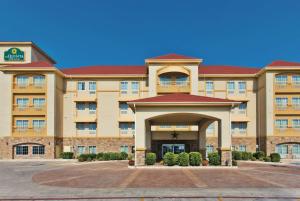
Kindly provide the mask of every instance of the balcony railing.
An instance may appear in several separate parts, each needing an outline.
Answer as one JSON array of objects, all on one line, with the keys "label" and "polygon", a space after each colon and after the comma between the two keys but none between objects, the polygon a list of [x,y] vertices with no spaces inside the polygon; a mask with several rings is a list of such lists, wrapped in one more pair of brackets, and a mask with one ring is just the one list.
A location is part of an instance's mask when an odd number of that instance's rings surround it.
[{"label": "balcony railing", "polygon": [[299,92],[300,88],[300,82],[275,82],[275,90],[278,92]]},{"label": "balcony railing", "polygon": [[300,114],[300,105],[275,105],[275,110],[276,114]]},{"label": "balcony railing", "polygon": [[13,114],[16,115],[42,115],[46,113],[46,109],[45,105],[37,106],[34,105],[30,106],[26,106],[14,105],[13,108]]},{"label": "balcony railing", "polygon": [[44,83],[31,83],[27,82],[29,83],[14,83],[13,88],[14,92],[16,93],[20,92],[21,93],[41,93],[45,92],[46,88],[46,84]]},{"label": "balcony railing", "polygon": [[87,135],[91,136],[92,135],[96,135],[97,134],[97,130],[87,130],[89,129],[79,130],[77,128],[76,133],[78,135],[84,136]]},{"label": "balcony railing", "polygon": [[190,92],[190,82],[188,81],[159,81],[157,85],[157,92],[160,93],[168,93],[183,92],[187,93]]},{"label": "balcony railing", "polygon": [[46,128],[44,127],[39,128],[19,127],[14,127],[13,131],[13,135],[18,136],[42,136],[46,134]]},{"label": "balcony railing", "polygon": [[278,128],[280,127],[275,127],[275,134],[282,135],[298,135],[300,132],[300,127],[284,127]]},{"label": "balcony railing", "polygon": [[245,135],[247,132],[246,128],[245,130],[233,129],[231,131],[232,136],[233,135]]}]

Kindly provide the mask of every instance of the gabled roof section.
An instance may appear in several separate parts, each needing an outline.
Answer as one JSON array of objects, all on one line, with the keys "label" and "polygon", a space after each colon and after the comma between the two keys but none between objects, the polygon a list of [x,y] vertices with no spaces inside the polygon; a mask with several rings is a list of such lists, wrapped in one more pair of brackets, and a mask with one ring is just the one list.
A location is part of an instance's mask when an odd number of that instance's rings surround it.
[{"label": "gabled roof section", "polygon": [[234,66],[216,65],[200,65],[198,69],[199,75],[204,74],[255,74],[257,73],[262,69],[258,68],[246,67]]},{"label": "gabled roof section", "polygon": [[56,67],[52,64],[47,62],[41,61],[37,62],[28,63],[18,64],[7,64],[2,66],[2,67],[7,68],[32,68],[30,67],[35,68],[41,68]]},{"label": "gabled roof section", "polygon": [[160,60],[169,59],[199,59],[197,58],[188,56],[182,55],[171,53],[172,54],[168,54],[155,57],[151,58],[148,59],[156,59]]},{"label": "gabled roof section", "polygon": [[142,65],[131,65],[129,66],[87,66],[75,68],[69,68],[61,69],[61,70],[64,74],[71,75],[144,75],[147,73],[147,69],[146,66]]},{"label": "gabled roof section", "polygon": [[285,67],[283,66],[292,67],[300,67],[300,63],[298,62],[292,62],[281,60],[276,60],[278,61],[274,61],[270,64],[266,66],[273,67]]},{"label": "gabled roof section", "polygon": [[233,104],[240,103],[237,101],[233,101],[233,100],[217,98],[202,96],[193,95],[180,93],[176,93],[172,94],[162,95],[158,96],[128,101],[129,104],[150,103],[168,103],[166,104],[175,103],[194,103],[199,104],[203,103],[212,104],[221,104],[219,103],[228,104]]}]

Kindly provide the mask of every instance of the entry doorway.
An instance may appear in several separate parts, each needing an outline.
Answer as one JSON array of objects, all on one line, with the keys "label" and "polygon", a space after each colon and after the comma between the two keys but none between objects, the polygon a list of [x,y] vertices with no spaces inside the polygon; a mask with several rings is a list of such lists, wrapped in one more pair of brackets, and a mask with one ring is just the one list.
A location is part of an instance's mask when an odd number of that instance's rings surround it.
[{"label": "entry doorway", "polygon": [[169,152],[173,152],[174,154],[178,154],[184,152],[185,152],[185,144],[162,144],[162,157],[163,157],[165,153]]}]

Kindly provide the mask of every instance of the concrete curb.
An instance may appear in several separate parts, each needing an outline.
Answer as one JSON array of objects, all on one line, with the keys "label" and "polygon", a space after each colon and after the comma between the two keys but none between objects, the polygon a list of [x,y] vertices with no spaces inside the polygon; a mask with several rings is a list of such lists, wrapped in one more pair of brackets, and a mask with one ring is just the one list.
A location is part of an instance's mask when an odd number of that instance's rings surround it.
[{"label": "concrete curb", "polygon": [[238,169],[238,166],[128,166],[128,168],[133,169]]},{"label": "concrete curb", "polygon": [[280,166],[286,166],[295,167],[299,167],[300,169],[300,165],[292,164],[288,163],[284,163],[280,162],[279,163],[275,162],[271,162],[255,161],[247,161],[239,160],[236,162],[241,163],[246,163],[261,164],[269,165]]}]

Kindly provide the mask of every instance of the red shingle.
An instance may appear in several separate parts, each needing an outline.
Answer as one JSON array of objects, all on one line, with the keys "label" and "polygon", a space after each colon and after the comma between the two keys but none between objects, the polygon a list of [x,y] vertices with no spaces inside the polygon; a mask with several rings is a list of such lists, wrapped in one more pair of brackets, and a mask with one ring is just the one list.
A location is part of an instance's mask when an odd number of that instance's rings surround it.
[{"label": "red shingle", "polygon": [[62,72],[66,74],[105,74],[145,74],[147,73],[147,69],[146,66],[88,66],[84,67],[72,68],[61,69]]},{"label": "red shingle", "polygon": [[300,68],[300,63],[294,62],[285,61],[281,60],[276,60],[278,61],[274,61],[270,64],[267,66],[275,67],[290,66],[299,66]]},{"label": "red shingle", "polygon": [[129,103],[132,102],[137,102],[135,103],[142,102],[148,102],[152,103],[163,102],[174,102],[172,103],[181,102],[222,102],[222,103],[227,102],[238,102],[236,101],[235,101],[227,99],[216,98],[203,96],[199,96],[187,94],[179,93],[173,93],[175,94],[170,94],[152,97],[140,99],[129,101]]},{"label": "red shingle", "polygon": [[245,67],[231,66],[213,65],[200,65],[198,69],[199,74],[253,74],[257,73],[262,69],[256,68]]},{"label": "red shingle", "polygon": [[39,61],[41,62],[35,62],[23,64],[13,64],[5,66],[6,67],[38,67],[36,68],[42,67],[40,68],[47,67],[53,67],[55,66],[47,62]]},{"label": "red shingle", "polygon": [[198,58],[187,56],[176,54],[165,54],[167,55],[163,55],[151,58],[149,59],[159,59],[157,60],[163,59],[161,60],[165,59],[167,60],[168,59],[198,59]]}]

